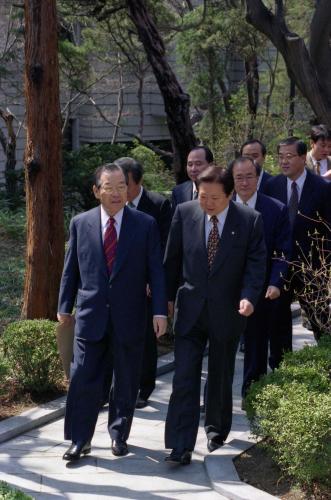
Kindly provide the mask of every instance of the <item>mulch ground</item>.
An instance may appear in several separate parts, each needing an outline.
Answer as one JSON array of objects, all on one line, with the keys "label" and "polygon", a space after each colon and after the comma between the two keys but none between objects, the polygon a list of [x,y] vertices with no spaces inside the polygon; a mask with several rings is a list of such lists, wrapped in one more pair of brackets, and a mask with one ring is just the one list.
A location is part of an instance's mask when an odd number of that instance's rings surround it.
[{"label": "mulch ground", "polygon": [[283,500],[331,500],[331,490],[324,486],[319,484],[314,484],[314,492],[308,492],[298,486],[289,478],[284,476],[283,472],[273,460],[270,455],[263,446],[255,445],[234,460],[235,467],[241,480],[249,484]]}]

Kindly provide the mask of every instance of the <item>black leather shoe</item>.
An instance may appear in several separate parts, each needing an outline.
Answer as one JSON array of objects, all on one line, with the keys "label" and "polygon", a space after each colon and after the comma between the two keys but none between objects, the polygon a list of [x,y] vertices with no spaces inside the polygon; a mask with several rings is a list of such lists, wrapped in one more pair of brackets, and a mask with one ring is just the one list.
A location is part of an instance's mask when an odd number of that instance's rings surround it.
[{"label": "black leather shoe", "polygon": [[207,448],[209,452],[212,452],[221,447],[224,445],[224,441],[219,438],[215,438],[211,439],[208,439],[207,444]]},{"label": "black leather shoe", "polygon": [[127,444],[125,441],[117,440],[112,440],[111,450],[112,450],[113,455],[118,456],[123,456],[128,454],[128,449]]},{"label": "black leather shoe", "polygon": [[189,450],[181,450],[173,449],[169,456],[165,457],[165,462],[172,464],[189,465],[191,462],[192,452]]},{"label": "black leather shoe", "polygon": [[76,442],[78,443],[72,443],[70,447],[68,449],[64,454],[63,456],[63,460],[70,461],[79,460],[81,456],[82,455],[86,455],[90,453],[91,451],[91,443],[89,442],[85,443],[81,442]]},{"label": "black leather shoe", "polygon": [[136,404],[136,406],[134,406],[138,409],[141,409],[146,407],[148,405],[148,401],[140,397],[138,397]]}]

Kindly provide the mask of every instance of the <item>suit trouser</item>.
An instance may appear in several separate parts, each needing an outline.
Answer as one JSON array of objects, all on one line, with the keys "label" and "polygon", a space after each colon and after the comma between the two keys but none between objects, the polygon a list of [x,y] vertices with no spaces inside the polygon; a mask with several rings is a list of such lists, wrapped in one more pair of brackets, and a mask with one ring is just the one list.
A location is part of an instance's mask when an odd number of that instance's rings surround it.
[{"label": "suit trouser", "polygon": [[104,390],[106,378],[110,371],[109,367],[112,366],[113,378],[113,385],[109,402],[108,427],[109,433],[112,439],[120,439],[127,440],[129,434],[138,393],[142,356],[141,342],[135,341],[128,343],[119,338],[113,333],[104,336],[99,342],[89,342],[75,338],[74,353],[71,369],[71,379],[67,399],[65,419],[65,438],[76,442],[81,441],[86,442],[91,440],[94,433],[95,427],[100,409],[104,401]]},{"label": "suit trouser", "polygon": [[155,383],[157,370],[157,341],[153,326],[153,316],[151,299],[148,299],[147,304],[147,319],[146,334],[143,358],[142,368],[140,382],[140,387],[139,396],[146,401],[148,400],[155,387]]},{"label": "suit trouser", "polygon": [[205,307],[194,327],[185,335],[175,334],[175,372],[173,382],[173,390],[169,404],[165,432],[165,448],[189,449],[194,450],[200,419],[200,391],[202,360],[207,340],[209,340],[208,369],[208,383],[206,403],[205,428],[208,439],[218,437],[222,440],[226,439],[231,428],[232,420],[232,386],[236,353],[239,341],[239,335],[235,338],[225,339],[211,331],[207,307]]},{"label": "suit trouser", "polygon": [[262,298],[257,305],[253,314],[247,318],[247,323],[244,335],[245,348],[242,392],[242,396],[245,397],[248,389],[252,382],[257,380],[263,375],[267,373],[268,355],[268,344],[270,333],[270,328],[275,319],[275,312],[277,304],[269,299]]}]

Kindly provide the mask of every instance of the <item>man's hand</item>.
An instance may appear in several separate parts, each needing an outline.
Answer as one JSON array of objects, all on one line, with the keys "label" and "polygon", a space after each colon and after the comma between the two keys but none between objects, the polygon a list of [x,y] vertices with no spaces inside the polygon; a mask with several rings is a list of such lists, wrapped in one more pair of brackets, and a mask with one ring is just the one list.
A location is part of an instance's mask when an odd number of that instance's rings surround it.
[{"label": "man's hand", "polygon": [[153,327],[157,338],[158,338],[165,334],[167,329],[167,318],[162,317],[158,317],[154,316],[153,319]]},{"label": "man's hand", "polygon": [[173,318],[174,314],[174,302],[170,301],[172,302],[168,302],[168,316],[171,318]]},{"label": "man's hand", "polygon": [[328,180],[331,180],[331,169],[330,169],[325,173],[324,173],[322,177]]},{"label": "man's hand", "polygon": [[239,304],[239,311],[238,309],[239,314],[240,314],[246,317],[250,316],[254,311],[254,307],[249,300],[245,299],[242,299]]},{"label": "man's hand", "polygon": [[57,313],[57,318],[60,324],[67,327],[72,326],[74,322],[74,317],[73,315]]},{"label": "man's hand", "polygon": [[280,295],[280,290],[278,287],[274,286],[269,286],[267,289],[265,296],[265,298],[269,298],[271,300],[277,299]]}]

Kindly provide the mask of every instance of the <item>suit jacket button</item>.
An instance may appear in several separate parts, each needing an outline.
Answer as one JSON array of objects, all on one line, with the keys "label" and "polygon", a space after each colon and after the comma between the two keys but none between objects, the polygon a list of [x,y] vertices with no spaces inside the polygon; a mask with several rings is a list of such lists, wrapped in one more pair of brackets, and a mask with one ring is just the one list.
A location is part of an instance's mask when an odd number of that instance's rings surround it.
[{"label": "suit jacket button", "polygon": [[108,304],[106,304],[106,307],[109,308],[111,306]]}]

